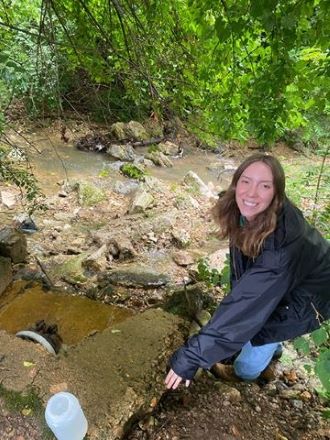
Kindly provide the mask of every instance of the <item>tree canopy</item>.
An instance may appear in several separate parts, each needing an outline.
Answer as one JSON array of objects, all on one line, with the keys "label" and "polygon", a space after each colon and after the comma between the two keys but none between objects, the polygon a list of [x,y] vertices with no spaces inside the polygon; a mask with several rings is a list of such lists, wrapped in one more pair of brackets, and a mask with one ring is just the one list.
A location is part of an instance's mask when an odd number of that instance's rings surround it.
[{"label": "tree canopy", "polygon": [[326,123],[329,111],[329,47],[330,9],[328,0],[223,0],[216,2],[209,0],[168,0],[161,2],[154,0],[6,0],[0,3],[0,34],[1,105],[3,113],[13,99],[24,99],[29,112],[37,115],[52,112],[61,114],[65,109],[90,112],[106,121],[132,118],[143,119],[153,111],[164,117],[175,114],[188,121],[197,132],[214,134],[221,138],[245,139],[252,136],[265,143],[280,137],[288,130],[303,129],[306,137],[314,135],[316,125],[321,130]]}]

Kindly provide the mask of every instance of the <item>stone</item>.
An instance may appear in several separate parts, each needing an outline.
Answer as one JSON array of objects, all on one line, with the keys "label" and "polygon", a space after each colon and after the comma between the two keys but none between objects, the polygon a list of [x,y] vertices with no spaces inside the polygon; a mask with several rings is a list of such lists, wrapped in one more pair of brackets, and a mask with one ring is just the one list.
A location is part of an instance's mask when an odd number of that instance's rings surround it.
[{"label": "stone", "polygon": [[140,123],[136,121],[131,121],[126,124],[125,125],[125,130],[126,138],[130,139],[134,141],[141,141],[146,140],[150,137],[149,136],[146,130],[141,123]]},{"label": "stone", "polygon": [[3,293],[12,281],[12,274],[11,259],[0,256],[0,295]]},{"label": "stone", "polygon": [[27,257],[27,243],[25,235],[20,231],[14,228],[8,227],[4,227],[0,232],[0,255],[7,257],[11,259],[13,263],[18,263],[25,262]]},{"label": "stone", "polygon": [[156,152],[147,153],[145,156],[145,158],[151,160],[155,165],[163,167],[173,167],[173,163],[172,162],[166,155],[159,151],[154,151]]},{"label": "stone", "polygon": [[140,186],[140,182],[137,181],[132,179],[124,182],[118,181],[115,182],[113,190],[117,193],[119,194],[126,195],[130,194],[136,191],[139,186]]},{"label": "stone", "polygon": [[114,257],[117,258],[122,261],[127,260],[134,259],[137,255],[137,254],[133,246],[131,241],[126,237],[122,236],[118,237],[116,237],[111,239],[109,243],[112,249],[113,249],[111,252]]},{"label": "stone", "polygon": [[163,143],[159,143],[158,146],[159,151],[160,151],[166,155],[173,156],[177,155],[178,153],[179,147],[175,143],[168,141],[167,141]]},{"label": "stone", "polygon": [[110,134],[118,140],[125,140],[126,138],[125,127],[125,123],[121,122],[117,122],[117,123],[112,124],[110,128]]},{"label": "stone", "polygon": [[1,197],[1,201],[3,205],[10,209],[17,203],[17,193],[9,190],[2,190],[0,193]]},{"label": "stone", "polygon": [[96,251],[87,257],[81,262],[82,266],[88,270],[95,272],[105,271],[107,264],[107,256],[108,252],[107,245],[105,244],[102,246]]},{"label": "stone", "polygon": [[172,233],[172,235],[178,247],[183,248],[187,247],[190,243],[191,237],[190,239],[190,235],[186,230],[182,229],[173,228]]},{"label": "stone", "polygon": [[145,211],[146,209],[150,208],[153,203],[154,203],[154,199],[152,195],[148,192],[142,189],[139,189],[135,194],[131,200],[130,206],[128,212],[131,214],[141,213]]},{"label": "stone", "polygon": [[191,171],[190,171],[184,176],[183,180],[183,183],[196,193],[207,197],[212,197],[216,196],[202,180],[195,172]]},{"label": "stone", "polygon": [[166,274],[162,274],[148,268],[142,268],[139,266],[130,266],[125,269],[116,270],[109,272],[105,275],[106,280],[111,284],[128,287],[147,288],[155,288],[159,287],[164,286],[170,282],[170,277]]},{"label": "stone", "polygon": [[130,145],[122,145],[112,144],[107,150],[107,154],[121,161],[128,162],[133,162],[135,158],[135,153],[133,147]]},{"label": "stone", "polygon": [[178,251],[174,253],[172,257],[175,263],[179,265],[180,266],[187,266],[193,264],[195,260],[194,260],[193,256],[188,253],[189,252],[182,251]]}]

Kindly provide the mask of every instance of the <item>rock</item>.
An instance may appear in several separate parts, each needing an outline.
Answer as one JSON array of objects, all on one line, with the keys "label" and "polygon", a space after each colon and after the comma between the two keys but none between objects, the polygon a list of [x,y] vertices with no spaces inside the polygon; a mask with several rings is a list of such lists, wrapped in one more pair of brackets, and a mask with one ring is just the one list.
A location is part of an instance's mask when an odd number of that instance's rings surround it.
[{"label": "rock", "polygon": [[191,171],[189,171],[186,175],[183,180],[183,183],[196,193],[207,197],[214,197],[218,194],[214,194],[209,188],[195,172]]},{"label": "rock", "polygon": [[128,212],[131,214],[141,213],[143,212],[150,207],[154,203],[154,199],[152,195],[146,191],[142,189],[139,189],[132,198]]},{"label": "rock", "polygon": [[209,306],[212,301],[208,295],[208,290],[203,283],[196,283],[198,284],[189,285],[185,287],[176,289],[173,291],[169,292],[168,297],[165,302],[163,308],[167,311],[174,313],[189,319],[196,319],[196,317],[200,316],[199,313],[205,308]]},{"label": "rock", "polygon": [[145,156],[145,158],[151,160],[155,165],[163,167],[173,167],[173,163],[171,161],[166,155],[159,151],[154,151],[156,152],[148,153]]},{"label": "rock", "polygon": [[110,128],[110,134],[116,138],[116,139],[121,141],[126,139],[125,126],[126,125],[122,122],[118,122],[113,124],[112,124]]},{"label": "rock", "polygon": [[127,138],[132,140],[135,141],[141,141],[146,140],[150,137],[149,136],[143,125],[136,121],[131,121],[125,125],[125,133]]},{"label": "rock", "polygon": [[105,276],[107,281],[111,284],[116,285],[128,287],[153,288],[164,286],[170,282],[170,279],[168,275],[155,272],[151,269],[145,269],[138,266],[131,266],[126,269],[115,270],[107,273]]},{"label": "rock", "polygon": [[186,230],[182,229],[173,228],[172,232],[171,232],[174,239],[179,248],[183,248],[187,247],[190,243],[190,236],[188,232]]},{"label": "rock", "polygon": [[195,260],[194,260],[193,256],[188,253],[189,252],[182,251],[178,251],[174,253],[172,257],[175,263],[179,265],[180,266],[185,266],[193,264]]},{"label": "rock", "polygon": [[159,143],[158,146],[159,151],[165,154],[165,155],[174,156],[178,154],[179,147],[175,143],[168,141],[167,141],[163,143]]},{"label": "rock", "polygon": [[113,257],[117,258],[122,261],[126,260],[130,260],[135,258],[137,254],[130,240],[123,236],[118,237],[109,239],[110,251],[113,256]]},{"label": "rock", "polygon": [[121,161],[129,162],[133,162],[135,158],[135,153],[133,147],[130,145],[121,145],[113,144],[107,149],[107,154]]},{"label": "rock", "polygon": [[1,196],[1,201],[3,205],[10,209],[17,203],[17,196],[16,192],[8,190],[3,190],[0,192]]},{"label": "rock", "polygon": [[226,400],[227,400],[232,403],[237,403],[239,402],[243,399],[239,390],[224,383],[218,380],[215,384],[221,395]]},{"label": "rock", "polygon": [[137,181],[132,179],[133,180],[128,180],[124,182],[118,181],[115,182],[113,190],[117,193],[119,194],[126,195],[130,194],[135,191],[136,191],[139,186],[141,185],[140,182]]},{"label": "rock", "polygon": [[83,253],[79,255],[69,255],[61,256],[61,262],[52,262],[51,266],[48,270],[50,276],[53,281],[58,279],[63,280],[73,285],[80,285],[86,283],[88,279],[84,273],[84,269],[82,263],[85,259],[87,257],[86,253]]},{"label": "rock", "polygon": [[0,256],[0,295],[3,293],[12,281],[12,274],[11,259]]},{"label": "rock", "polygon": [[199,202],[194,198],[191,195],[179,194],[175,197],[174,206],[180,210],[182,210],[192,208],[198,209],[200,206]]},{"label": "rock", "polygon": [[98,272],[103,271],[106,269],[107,263],[107,256],[108,252],[107,245],[105,244],[102,246],[96,251],[92,254],[85,258],[81,263],[83,267],[94,272]]},{"label": "rock", "polygon": [[27,253],[27,243],[26,238],[23,233],[14,228],[6,227],[0,230],[0,255],[7,257],[11,259],[13,263],[18,263],[26,261]]}]

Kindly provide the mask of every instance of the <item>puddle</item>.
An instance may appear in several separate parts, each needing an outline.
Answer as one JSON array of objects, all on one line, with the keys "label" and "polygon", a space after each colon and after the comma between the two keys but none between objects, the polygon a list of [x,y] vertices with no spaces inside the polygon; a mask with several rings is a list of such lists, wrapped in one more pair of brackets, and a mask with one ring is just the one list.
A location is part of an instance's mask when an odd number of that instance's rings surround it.
[{"label": "puddle", "polygon": [[43,292],[41,285],[34,285],[30,288],[25,288],[27,282],[17,281],[13,285],[0,299],[0,329],[6,330],[9,333],[16,334],[19,330],[24,330],[34,325],[36,321],[43,320],[49,324],[58,324],[58,332],[61,336],[64,344],[70,345],[74,345],[95,331],[101,331],[108,327],[111,327],[133,315],[132,311],[124,308],[100,303],[85,297],[77,297],[63,293]]}]

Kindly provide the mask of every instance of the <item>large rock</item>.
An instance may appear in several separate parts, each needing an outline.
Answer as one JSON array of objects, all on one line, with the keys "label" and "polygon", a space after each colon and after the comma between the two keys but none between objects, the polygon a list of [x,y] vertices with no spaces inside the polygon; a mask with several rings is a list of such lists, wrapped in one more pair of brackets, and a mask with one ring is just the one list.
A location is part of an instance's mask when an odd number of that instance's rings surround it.
[{"label": "large rock", "polygon": [[12,271],[11,262],[10,258],[0,257],[0,295],[3,293],[12,281]]},{"label": "large rock", "polygon": [[129,211],[130,214],[141,213],[143,212],[153,204],[154,200],[153,196],[149,193],[143,189],[139,189],[134,195],[132,199],[130,204]]},{"label": "large rock", "polygon": [[27,253],[27,243],[25,235],[21,232],[13,228],[9,227],[4,227],[0,232],[0,255],[7,257],[11,259],[13,263],[18,263],[26,261]]},{"label": "large rock", "polygon": [[160,143],[158,145],[159,152],[160,151],[166,155],[173,156],[177,155],[179,150],[179,147],[175,143],[168,141]]},{"label": "large rock", "polygon": [[213,193],[210,189],[195,172],[191,171],[189,171],[186,175],[183,180],[184,184],[190,188],[190,189],[198,194],[203,195],[207,197],[214,197],[216,194]]},{"label": "large rock", "polygon": [[154,152],[146,153],[145,158],[151,160],[155,165],[163,167],[173,167],[173,163],[171,161],[165,154],[160,151],[156,151]]},{"label": "large rock", "polygon": [[118,122],[111,125],[110,130],[111,135],[117,139],[118,140],[126,140],[125,125],[123,122]]},{"label": "large rock", "polygon": [[133,162],[135,158],[135,153],[133,147],[129,145],[121,145],[113,144],[107,149],[107,154],[121,161],[129,162]]},{"label": "large rock", "polygon": [[149,138],[149,136],[143,125],[136,121],[131,121],[125,125],[125,131],[127,138],[128,138],[134,141],[141,141],[145,140]]},{"label": "large rock", "polygon": [[132,266],[127,267],[126,269],[121,269],[112,271],[105,275],[106,279],[110,284],[123,286],[127,287],[148,288],[155,288],[163,286],[169,283],[170,279],[168,275],[159,273],[151,269],[147,268],[142,268],[139,266]]}]

